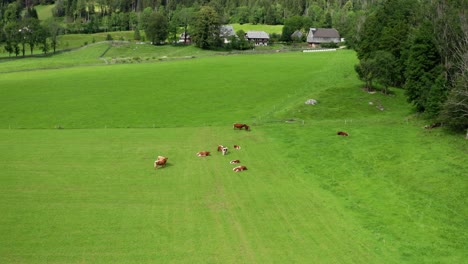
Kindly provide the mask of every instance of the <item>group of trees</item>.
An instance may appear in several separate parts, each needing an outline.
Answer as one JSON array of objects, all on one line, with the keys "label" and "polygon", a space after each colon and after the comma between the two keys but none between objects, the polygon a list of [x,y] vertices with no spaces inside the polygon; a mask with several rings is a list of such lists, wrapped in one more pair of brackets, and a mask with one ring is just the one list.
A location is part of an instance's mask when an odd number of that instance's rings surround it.
[{"label": "group of trees", "polygon": [[355,47],[360,62],[355,68],[358,75],[365,82],[368,89],[373,89],[377,83],[386,93],[389,86],[404,87],[409,102],[413,104],[418,112],[424,113],[428,117],[436,119],[456,129],[468,129],[468,80],[467,76],[468,56],[468,27],[466,13],[466,0],[427,0],[417,1],[395,0],[387,0],[374,11],[367,16],[360,29],[356,31]]},{"label": "group of trees", "polygon": [[0,43],[4,43],[4,48],[8,53],[17,55],[21,54],[24,56],[26,52],[26,45],[28,46],[31,54],[33,54],[35,48],[40,47],[43,52],[46,53],[51,49],[55,52],[58,43],[57,38],[60,33],[61,28],[57,22],[53,19],[50,19],[41,23],[38,18],[37,12],[32,6],[25,9],[17,2],[9,3],[7,6],[3,1],[0,11],[0,24],[2,31],[0,35]]},{"label": "group of trees", "polygon": [[[52,10],[55,21],[61,25],[64,33],[91,33],[111,31],[142,30],[151,32],[160,31],[160,35],[152,35],[149,39],[158,42],[158,38],[163,38],[165,33],[170,42],[177,38],[178,29],[183,26],[185,31],[198,23],[197,16],[201,11],[203,7],[209,6],[214,10],[213,14],[217,19],[216,23],[225,24],[231,23],[274,24],[280,24],[289,25],[283,35],[283,41],[291,41],[290,34],[296,30],[301,29],[305,32],[311,27],[334,27],[345,37],[353,35],[357,24],[368,11],[384,0],[180,0],[176,1],[160,0],[0,0],[0,27],[3,31],[0,42],[5,42],[7,33],[5,31],[22,26],[20,22],[26,17],[25,10],[34,10],[34,5],[53,3],[54,6]],[[301,21],[299,27],[296,22],[298,17]],[[159,26],[155,21],[164,24]],[[42,28],[46,28],[45,24],[41,24]],[[14,37],[8,34],[8,39]],[[37,19],[37,15],[32,18]],[[15,23],[19,25],[11,25]]]}]

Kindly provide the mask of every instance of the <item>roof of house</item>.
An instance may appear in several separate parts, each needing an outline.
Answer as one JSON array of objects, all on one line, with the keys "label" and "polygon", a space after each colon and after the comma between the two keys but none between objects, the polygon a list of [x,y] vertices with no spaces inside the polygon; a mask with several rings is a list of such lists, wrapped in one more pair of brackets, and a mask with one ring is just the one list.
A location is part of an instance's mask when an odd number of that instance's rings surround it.
[{"label": "roof of house", "polygon": [[297,38],[301,38],[303,34],[300,30],[296,30],[291,36],[292,38],[297,37]]},{"label": "roof of house", "polygon": [[307,38],[308,43],[309,42],[313,42],[313,39],[316,38],[340,38],[339,32],[336,29],[332,28],[310,28]]},{"label": "roof of house", "polygon": [[249,39],[269,39],[269,34],[263,31],[247,31],[246,36]]},{"label": "roof of house", "polygon": [[220,32],[220,36],[223,37],[227,37],[234,36],[236,35],[234,31],[233,26],[229,25],[223,25],[222,27],[221,25]]}]

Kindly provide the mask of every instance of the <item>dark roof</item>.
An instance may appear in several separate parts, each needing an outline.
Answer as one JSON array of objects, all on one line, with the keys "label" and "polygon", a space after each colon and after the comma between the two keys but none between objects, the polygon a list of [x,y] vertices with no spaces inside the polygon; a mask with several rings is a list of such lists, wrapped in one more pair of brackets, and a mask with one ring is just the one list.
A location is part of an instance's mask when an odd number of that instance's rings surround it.
[{"label": "dark roof", "polygon": [[340,38],[339,32],[336,29],[332,28],[310,28],[309,33],[307,37],[307,42],[313,42],[313,39],[316,38]]},{"label": "dark roof", "polygon": [[301,38],[303,34],[300,30],[296,30],[291,36],[292,38],[296,37],[297,38]]}]

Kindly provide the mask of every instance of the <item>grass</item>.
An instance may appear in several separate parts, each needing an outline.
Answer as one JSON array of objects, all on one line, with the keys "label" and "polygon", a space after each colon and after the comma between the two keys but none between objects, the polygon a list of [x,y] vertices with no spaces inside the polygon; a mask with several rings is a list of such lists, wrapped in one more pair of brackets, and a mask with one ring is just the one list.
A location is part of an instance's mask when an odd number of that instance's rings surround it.
[{"label": "grass", "polygon": [[229,24],[233,26],[235,32],[242,30],[245,32],[250,31],[264,31],[270,34],[274,33],[279,34],[283,33],[282,32],[283,25],[276,25],[252,24],[248,23],[244,24],[233,23],[235,24]]},{"label": "grass", "polygon": [[[467,258],[468,209],[466,203],[468,184],[466,180],[468,145],[462,136],[450,134],[442,128],[425,131],[422,121],[414,115],[401,90],[393,89],[394,96],[364,93],[354,73],[355,54],[351,50],[327,53],[282,53],[255,55],[209,56],[197,59],[154,63],[80,67],[64,69],[5,73],[0,76],[0,195],[0,263],[378,263],[463,263]],[[238,143],[243,148],[223,156],[214,150],[218,144],[230,146]],[[168,166],[155,171],[151,165],[157,155],[169,156]],[[241,173],[233,173],[230,159],[239,159],[249,169]],[[252,132],[232,130],[232,122],[244,122],[252,125]],[[201,150],[215,151],[211,157],[199,158],[194,154]],[[303,104],[310,97],[320,102],[314,106]],[[338,130],[349,131],[350,137],[337,137]],[[377,104],[384,106],[384,111],[376,109]]]},{"label": "grass", "polygon": [[[4,74],[0,77],[2,83],[0,103],[5,107],[0,116],[0,128],[53,128],[59,125],[66,128],[143,127],[161,127],[218,125],[236,122],[251,122],[262,118],[277,105],[287,102],[292,95],[297,98],[313,90],[317,91],[349,83],[357,80],[342,78],[344,72],[334,73],[327,77],[338,79],[337,81],[314,89],[312,75],[318,75],[333,63],[354,59],[355,54],[346,50],[341,53],[325,54],[280,53],[273,55],[262,55],[211,57],[193,60],[175,61],[162,63],[133,65],[129,64],[106,67],[101,66],[28,72],[26,79],[23,72]],[[282,77],[278,78],[277,65],[285,65],[293,60],[296,62],[280,73]],[[311,62],[318,60],[325,62],[312,66]],[[193,113],[201,116],[200,120],[191,118]],[[227,78],[218,78],[227,74]],[[280,96],[271,96],[272,92]]]},{"label": "grass", "polygon": [[38,18],[42,21],[44,21],[52,17],[52,10],[55,6],[55,4],[51,4],[53,5],[35,5],[34,8],[36,9],[38,16]]}]

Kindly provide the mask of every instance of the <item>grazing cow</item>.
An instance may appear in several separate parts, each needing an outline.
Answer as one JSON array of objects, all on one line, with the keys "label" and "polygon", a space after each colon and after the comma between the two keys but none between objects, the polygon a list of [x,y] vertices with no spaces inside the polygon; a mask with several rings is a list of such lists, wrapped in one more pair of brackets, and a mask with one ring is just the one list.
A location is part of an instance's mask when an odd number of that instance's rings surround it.
[{"label": "grazing cow", "polygon": [[226,155],[228,151],[228,148],[227,147],[223,147],[222,150],[222,155]]},{"label": "grazing cow", "polygon": [[344,136],[348,136],[350,135],[346,132],[340,131],[336,133],[338,134],[336,135]]},{"label": "grazing cow", "polygon": [[154,167],[156,170],[159,166],[161,167],[165,167],[168,159],[167,157],[160,156],[159,155],[157,161],[156,159],[154,163]]},{"label": "grazing cow", "polygon": [[234,160],[230,161],[230,164],[236,164],[240,163],[240,160]]},{"label": "grazing cow", "polygon": [[221,152],[224,147],[225,146],[219,145],[218,144],[217,151],[220,152]]},{"label": "grazing cow", "polygon": [[234,145],[234,149],[237,149],[238,150],[242,148],[238,145]]},{"label": "grazing cow", "polygon": [[197,153],[197,156],[201,157],[205,157],[210,155],[210,152],[206,151],[201,151]]},{"label": "grazing cow", "polygon": [[246,124],[234,123],[233,125],[233,129],[237,129],[241,130],[245,125]]},{"label": "grazing cow", "polygon": [[247,125],[246,124],[234,123],[233,125],[233,129],[237,129],[242,130],[243,127],[246,131],[248,131],[250,130],[250,127]]},{"label": "grazing cow", "polygon": [[238,166],[234,168],[233,169],[234,172],[238,172],[242,171],[247,170],[247,167],[242,165],[240,166]]}]

